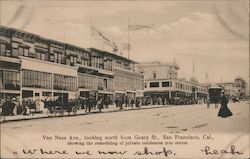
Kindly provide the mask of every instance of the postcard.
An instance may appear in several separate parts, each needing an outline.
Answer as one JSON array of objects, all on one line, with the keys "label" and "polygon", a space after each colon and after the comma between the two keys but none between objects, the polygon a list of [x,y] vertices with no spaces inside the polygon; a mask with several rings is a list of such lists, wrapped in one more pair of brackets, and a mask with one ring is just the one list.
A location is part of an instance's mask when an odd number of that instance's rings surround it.
[{"label": "postcard", "polygon": [[249,1],[241,0],[235,1],[223,0],[219,1],[199,0],[195,1],[185,0],[176,1],[172,0],[121,0],[117,1],[109,0],[102,1],[94,0],[60,0],[46,1],[28,0],[23,1],[11,0],[0,0],[0,81],[1,145],[0,158],[31,159],[51,158],[58,159],[74,158],[78,159],[111,158],[148,158],[163,159],[167,158],[180,159],[189,158],[226,159],[230,158],[241,159],[250,157],[249,129],[249,98]]}]

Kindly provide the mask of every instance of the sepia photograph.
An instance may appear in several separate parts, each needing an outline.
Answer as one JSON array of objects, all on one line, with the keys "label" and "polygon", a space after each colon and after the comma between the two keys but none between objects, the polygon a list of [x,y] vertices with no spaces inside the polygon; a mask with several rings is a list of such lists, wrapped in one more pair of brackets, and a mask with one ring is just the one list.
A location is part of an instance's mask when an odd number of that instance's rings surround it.
[{"label": "sepia photograph", "polygon": [[250,158],[250,135],[249,48],[249,14],[249,0],[103,0],[0,0],[0,154],[0,158],[7,159],[63,159],[70,158],[83,159],[96,158],[157,159],[174,158],[241,159]]}]

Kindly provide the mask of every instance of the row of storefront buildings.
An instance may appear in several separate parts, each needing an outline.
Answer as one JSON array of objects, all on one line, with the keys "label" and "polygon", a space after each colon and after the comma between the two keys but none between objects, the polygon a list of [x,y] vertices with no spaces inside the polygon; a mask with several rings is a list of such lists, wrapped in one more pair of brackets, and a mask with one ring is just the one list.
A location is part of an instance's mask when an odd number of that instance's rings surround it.
[{"label": "row of storefront buildings", "polygon": [[163,63],[157,61],[148,63],[142,63],[138,65],[137,69],[144,74],[144,96],[148,97],[166,99],[187,99],[189,100],[194,99],[192,100],[201,99],[206,99],[207,95],[207,87],[201,84],[196,81],[190,81],[178,77],[179,66],[178,65],[175,61],[171,62]]},{"label": "row of storefront buildings", "polygon": [[63,97],[64,102],[79,97],[100,97],[113,101],[117,98],[128,98],[130,99],[138,97],[165,98],[184,98],[195,99],[206,98],[207,94],[207,87],[196,82],[178,78],[178,74],[179,66],[175,61],[167,63],[152,62],[150,63],[139,63],[119,55],[105,51],[93,48],[83,48],[67,43],[45,38],[35,34],[12,28],[0,26],[0,98],[17,98],[20,102],[24,99],[34,99],[53,100],[59,96]]},{"label": "row of storefront buildings", "polygon": [[33,99],[53,99],[61,95],[66,102],[79,96],[86,97],[92,96],[96,97],[110,98],[111,100],[115,97],[121,97],[128,96],[132,98],[140,95],[141,97],[144,83],[143,78],[143,74],[136,72],[134,68],[136,62],[115,54],[93,48],[86,49],[74,45],[45,38],[34,34],[19,30],[2,26],[0,28],[0,98],[11,98],[15,97],[21,100],[26,98]]}]

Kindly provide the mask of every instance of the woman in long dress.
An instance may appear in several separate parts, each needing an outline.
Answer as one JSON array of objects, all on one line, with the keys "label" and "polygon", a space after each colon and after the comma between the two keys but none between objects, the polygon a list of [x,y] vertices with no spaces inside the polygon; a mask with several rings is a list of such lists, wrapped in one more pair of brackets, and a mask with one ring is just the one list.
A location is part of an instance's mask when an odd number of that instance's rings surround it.
[{"label": "woman in long dress", "polygon": [[228,100],[225,95],[223,91],[222,93],[221,102],[221,106],[219,112],[218,111],[218,116],[223,117],[221,118],[225,118],[229,116],[232,116],[233,114],[229,109],[227,106],[228,102]]}]

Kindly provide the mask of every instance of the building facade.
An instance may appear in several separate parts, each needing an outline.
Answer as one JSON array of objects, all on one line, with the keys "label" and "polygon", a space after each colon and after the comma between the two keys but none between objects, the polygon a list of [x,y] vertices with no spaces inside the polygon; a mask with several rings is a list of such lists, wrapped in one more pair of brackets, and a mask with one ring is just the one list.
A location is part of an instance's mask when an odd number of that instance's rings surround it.
[{"label": "building facade", "polygon": [[26,98],[35,100],[36,99],[49,99],[53,100],[59,96],[63,96],[63,102],[67,102],[68,100],[77,98],[78,96],[87,97],[91,96],[109,98],[113,100],[117,93],[121,92],[125,95],[128,95],[132,92],[135,97],[138,90],[143,90],[143,74],[136,72],[134,68],[134,64],[135,62],[124,57],[104,51],[98,50],[94,48],[85,49],[71,44],[60,42],[55,40],[49,39],[27,32],[11,28],[0,26],[0,98],[11,98],[16,97],[21,101]]},{"label": "building facade", "polygon": [[234,97],[245,98],[247,95],[247,84],[244,79],[240,78],[242,77],[239,77],[235,78],[234,82],[226,82],[218,83],[216,84],[224,88],[224,90],[228,93],[230,97]]},{"label": "building facade", "polygon": [[237,77],[234,82],[235,82],[235,88],[237,89],[238,95],[240,98],[244,98],[248,95],[247,88],[248,86],[246,85],[248,85],[243,78],[239,77]]},{"label": "building facade", "polygon": [[144,73],[144,94],[145,96],[149,96],[153,98],[164,98],[168,99],[177,98],[182,98],[182,99],[186,98],[191,99],[206,98],[207,96],[207,88],[201,84],[183,79],[179,79],[178,76],[178,72],[179,68],[178,64],[174,61],[175,62],[163,63],[157,62],[140,64],[138,65],[138,69],[142,72]]},{"label": "building facade", "polygon": [[239,95],[237,88],[235,87],[235,83],[233,82],[226,82],[224,83],[220,83],[216,84],[220,87],[222,87],[226,94],[228,94],[230,98],[233,97],[238,97]]}]

